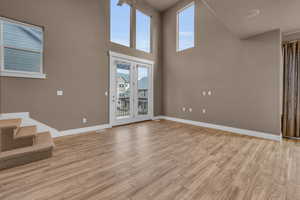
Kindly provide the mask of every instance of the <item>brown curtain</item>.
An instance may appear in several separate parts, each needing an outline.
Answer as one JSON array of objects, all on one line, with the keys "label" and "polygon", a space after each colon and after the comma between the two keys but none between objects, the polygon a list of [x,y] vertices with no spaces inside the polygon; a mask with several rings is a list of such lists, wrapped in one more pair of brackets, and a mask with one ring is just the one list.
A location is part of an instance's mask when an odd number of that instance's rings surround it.
[{"label": "brown curtain", "polygon": [[283,136],[286,137],[296,138],[300,138],[300,44],[299,40],[294,42],[283,43],[283,53],[284,71],[284,75],[283,108],[283,117],[282,126]]}]

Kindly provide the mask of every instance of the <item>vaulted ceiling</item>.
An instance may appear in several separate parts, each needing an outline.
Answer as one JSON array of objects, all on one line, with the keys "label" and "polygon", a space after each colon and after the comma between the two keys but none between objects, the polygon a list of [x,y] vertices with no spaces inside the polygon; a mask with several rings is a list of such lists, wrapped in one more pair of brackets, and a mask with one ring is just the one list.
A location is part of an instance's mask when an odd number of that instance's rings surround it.
[{"label": "vaulted ceiling", "polygon": [[167,9],[178,2],[180,0],[145,0],[149,5],[156,9],[160,11],[163,11]]},{"label": "vaulted ceiling", "polygon": [[207,2],[215,12],[217,17],[234,33],[243,38],[268,31],[275,29],[280,29],[284,32],[291,32],[300,30],[300,0],[206,0]]},{"label": "vaulted ceiling", "polygon": [[[300,31],[300,0],[201,0],[207,5],[214,11],[217,18],[235,34],[241,38],[245,38],[254,35],[262,33],[268,31],[276,29],[281,29],[284,33],[292,32],[296,32]],[[163,11],[167,9],[179,1],[180,0],[145,0],[152,6],[158,10]]]}]

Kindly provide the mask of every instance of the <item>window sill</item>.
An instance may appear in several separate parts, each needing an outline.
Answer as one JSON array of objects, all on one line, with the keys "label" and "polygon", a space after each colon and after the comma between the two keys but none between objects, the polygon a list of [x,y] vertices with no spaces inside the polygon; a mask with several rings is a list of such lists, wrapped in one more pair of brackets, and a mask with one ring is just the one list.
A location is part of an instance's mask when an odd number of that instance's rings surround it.
[{"label": "window sill", "polygon": [[0,77],[14,77],[25,78],[42,79],[46,79],[46,74],[38,73],[25,72],[15,71],[10,71],[4,70],[6,71],[0,71]]}]

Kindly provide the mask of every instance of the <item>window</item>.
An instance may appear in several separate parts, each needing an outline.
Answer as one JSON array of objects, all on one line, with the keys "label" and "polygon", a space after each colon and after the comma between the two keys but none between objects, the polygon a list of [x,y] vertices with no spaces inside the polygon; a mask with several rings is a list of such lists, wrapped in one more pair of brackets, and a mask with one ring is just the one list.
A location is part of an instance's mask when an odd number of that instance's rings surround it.
[{"label": "window", "polygon": [[45,78],[45,75],[43,73],[43,32],[42,28],[31,25],[29,25],[15,21],[4,18],[0,18],[0,38],[1,58],[0,56],[1,66],[0,75],[3,76],[28,77],[31,78]]},{"label": "window", "polygon": [[144,51],[150,53],[151,51],[151,17],[145,14],[138,10],[136,10],[136,49]]},{"label": "window", "polygon": [[177,12],[177,51],[181,51],[186,49],[193,48],[195,45],[194,41],[195,39],[195,7],[194,2]]},{"label": "window", "polygon": [[130,47],[130,31],[131,11],[131,7],[127,4],[117,5],[119,1],[120,0],[111,0],[110,3],[110,41],[115,43],[129,47]]}]

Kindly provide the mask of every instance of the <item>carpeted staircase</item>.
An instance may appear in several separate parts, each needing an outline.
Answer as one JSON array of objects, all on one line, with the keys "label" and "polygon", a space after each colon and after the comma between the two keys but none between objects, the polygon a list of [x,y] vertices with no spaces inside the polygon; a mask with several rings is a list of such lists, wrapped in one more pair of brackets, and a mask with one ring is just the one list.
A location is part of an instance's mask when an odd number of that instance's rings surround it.
[{"label": "carpeted staircase", "polygon": [[40,160],[45,159],[51,157],[55,144],[54,146],[53,140],[49,132],[37,133],[37,129],[36,126],[21,126],[22,122],[22,119],[8,119],[6,120],[0,120],[0,170],[17,166]]}]

